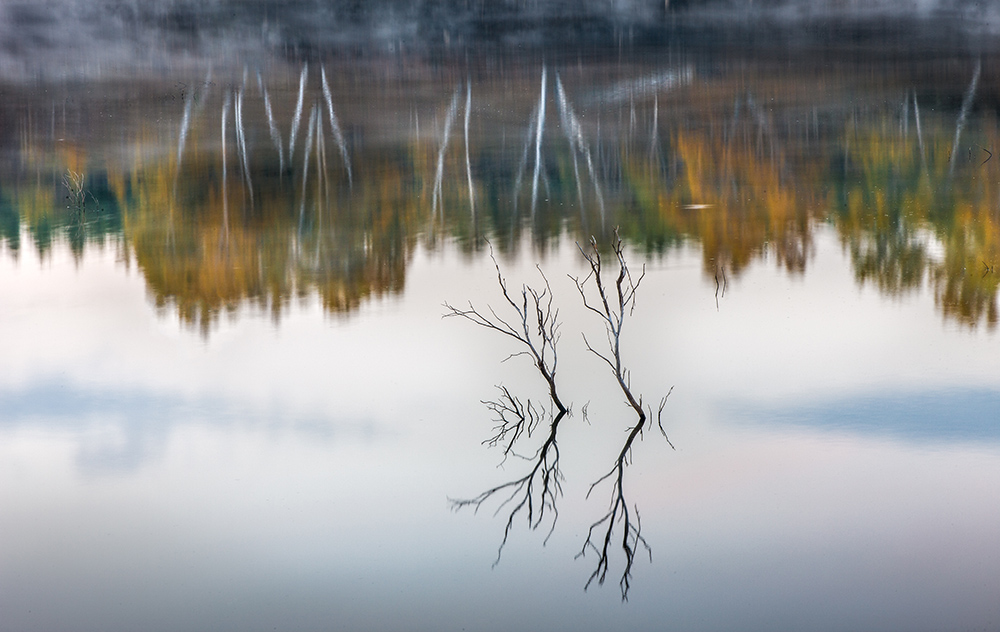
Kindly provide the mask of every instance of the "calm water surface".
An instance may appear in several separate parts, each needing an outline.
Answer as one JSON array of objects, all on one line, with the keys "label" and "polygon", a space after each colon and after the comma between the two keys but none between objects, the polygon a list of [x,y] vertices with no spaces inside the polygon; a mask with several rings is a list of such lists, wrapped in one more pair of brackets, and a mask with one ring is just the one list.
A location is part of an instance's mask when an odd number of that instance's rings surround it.
[{"label": "calm water surface", "polygon": [[[316,57],[100,73],[85,80],[5,80],[0,130],[0,630],[605,630],[962,630],[1000,627],[1000,349],[997,303],[1000,268],[999,57],[944,51],[694,52],[666,49],[480,55]],[[484,444],[496,423],[485,405],[500,385],[547,408],[545,383],[508,338],[445,314],[444,302],[512,318],[499,290],[491,250],[512,289],[549,284],[560,322],[559,391],[573,409],[558,431],[563,482],[554,529],[548,513],[533,530],[521,512],[494,567],[511,506],[492,498],[476,513],[450,504],[526,474],[546,433],[545,422],[518,443],[523,459]],[[622,523],[615,523],[606,582],[583,588],[598,562],[592,551],[578,558],[590,526],[607,512],[612,483],[592,484],[611,469],[635,419],[606,364],[585,348],[606,342],[599,318],[586,310],[570,277],[588,273],[577,243],[609,245],[618,226],[634,278],[646,270],[620,340],[633,391],[654,404],[671,389],[661,420],[674,448],[652,427],[632,448],[621,486],[653,554],[638,550],[626,604],[622,604]]]}]

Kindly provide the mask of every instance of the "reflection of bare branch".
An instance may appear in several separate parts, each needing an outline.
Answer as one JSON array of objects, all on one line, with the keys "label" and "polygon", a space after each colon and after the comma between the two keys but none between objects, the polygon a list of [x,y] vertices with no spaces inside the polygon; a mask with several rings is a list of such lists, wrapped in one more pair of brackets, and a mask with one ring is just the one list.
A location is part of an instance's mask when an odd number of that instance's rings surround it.
[{"label": "reflection of bare branch", "polygon": [[[327,163],[325,144],[325,137],[322,112],[318,109],[316,121],[316,157],[317,181],[317,201],[316,205],[318,210],[321,204],[327,204],[329,193]],[[319,214],[319,220],[322,221],[322,214]],[[322,196],[326,194],[325,198]]]},{"label": "reflection of bare branch", "polygon": [[499,399],[483,402],[496,416],[493,436],[484,442],[491,446],[502,445],[505,459],[511,454],[518,440],[531,433],[541,420],[550,419],[547,436],[532,456],[523,457],[532,464],[527,473],[520,477],[493,487],[470,499],[450,500],[454,510],[472,506],[476,511],[494,496],[503,497],[495,513],[508,510],[503,537],[497,552],[498,562],[517,516],[523,512],[530,528],[535,529],[551,513],[550,535],[558,517],[557,502],[562,493],[562,482],[557,441],[558,427],[569,411],[558,395],[555,378],[557,366],[556,346],[559,336],[558,309],[553,307],[551,287],[542,273],[545,288],[541,290],[522,284],[520,299],[512,295],[495,259],[491,253],[497,272],[497,277],[503,296],[516,318],[506,319],[489,306],[488,314],[480,311],[470,303],[468,309],[460,309],[446,303],[447,316],[458,316],[517,340],[524,349],[510,357],[522,355],[529,356],[547,386],[552,407],[551,412],[527,399],[523,402],[505,387],[499,386],[501,393]]},{"label": "reflection of bare branch", "polygon": [[659,148],[658,129],[658,95],[654,95],[654,101],[653,120],[651,128],[649,155],[649,160],[652,161]]},{"label": "reflection of bare branch", "polygon": [[536,131],[535,148],[535,166],[532,189],[532,202],[531,209],[533,215],[536,208],[538,190],[539,178],[541,171],[542,156],[541,151],[541,146],[545,123],[547,70],[543,64],[542,72],[540,96],[538,108],[539,113]]},{"label": "reflection of bare branch", "polygon": [[469,133],[470,121],[471,99],[471,83],[467,79],[467,84],[464,125],[464,135],[465,157],[470,203],[470,214],[475,218],[475,194],[471,166],[469,148]]},{"label": "reflection of bare branch", "polygon": [[645,549],[651,561],[651,549],[641,532],[641,521],[637,506],[633,507],[634,519],[628,506],[623,487],[624,470],[630,445],[638,431],[638,426],[633,429],[615,466],[606,474],[592,485],[590,491],[597,485],[612,477],[613,485],[608,511],[598,520],[590,526],[586,540],[577,557],[584,557],[588,551],[592,551],[598,555],[597,565],[587,581],[586,588],[596,579],[600,585],[604,583],[609,565],[611,544],[616,524],[622,523],[621,545],[625,558],[625,565],[619,583],[623,602],[627,600],[630,587],[632,565],[640,545]]},{"label": "reflection of bare branch", "polygon": [[916,91],[914,89],[913,94],[913,101],[915,121],[918,141],[921,157],[921,163],[922,167],[926,167],[926,154],[924,148],[919,107]]},{"label": "reflection of bare branch", "polygon": [[222,164],[222,193],[223,215],[224,228],[223,235],[224,240],[228,242],[228,230],[229,226],[228,215],[228,184],[227,161],[227,121],[230,104],[230,95],[227,90],[222,108],[221,121],[221,142]]},{"label": "reflection of bare branch", "polygon": [[503,445],[505,458],[510,454],[515,443],[525,432],[530,437],[540,420],[544,419],[545,411],[528,399],[523,402],[516,396],[511,393],[507,387],[498,384],[498,389],[501,393],[497,400],[483,400],[482,403],[495,413],[494,435],[483,442],[491,447]]},{"label": "reflection of bare branch", "polygon": [[[636,439],[641,437],[652,411],[644,409],[641,394],[637,398],[631,390],[629,370],[622,363],[620,344],[622,328],[626,318],[634,309],[636,292],[645,274],[644,268],[638,278],[633,279],[624,257],[624,247],[616,228],[612,249],[618,262],[618,274],[612,287],[606,286],[602,278],[602,258],[595,239],[591,238],[590,249],[579,248],[592,269],[585,279],[574,278],[585,307],[600,317],[605,325],[610,352],[599,352],[584,338],[587,348],[610,367],[629,405],[637,415],[637,422],[631,427],[611,470],[592,484],[588,492],[588,497],[598,485],[607,480],[612,480],[611,497],[607,512],[590,526],[586,540],[577,557],[582,557],[592,550],[597,556],[597,565],[587,581],[587,587],[596,579],[599,584],[603,584],[607,575],[615,529],[620,525],[620,545],[625,558],[624,567],[619,583],[623,601],[627,600],[633,563],[640,546],[651,556],[651,550],[642,534],[638,508],[634,506],[630,509],[624,489],[624,472],[630,461],[632,447]],[[660,402],[657,415],[660,432],[667,438],[662,422],[662,411],[669,393]],[[596,286],[597,298],[595,302],[588,298],[587,286],[592,278]]]},{"label": "reflection of bare branch", "polygon": [[719,309],[720,287],[722,298],[724,298],[726,290],[728,286],[728,282],[725,271],[725,266],[721,265],[722,279],[721,286],[719,279],[719,269],[718,267],[715,274],[716,288],[715,296],[716,300],[717,310]]},{"label": "reflection of bare branch", "polygon": [[186,96],[179,135],[173,187],[174,194],[176,197],[177,186],[187,138],[190,127],[191,114],[194,101],[194,95],[193,91]]},{"label": "reflection of bare branch", "polygon": [[563,128],[569,140],[574,161],[574,171],[577,181],[578,194],[582,209],[582,192],[579,177],[579,171],[577,163],[577,153],[581,151],[586,159],[587,168],[594,186],[596,196],[598,201],[601,218],[603,223],[605,215],[605,208],[603,196],[590,148],[584,137],[582,125],[567,96],[558,73],[556,78],[557,98]]},{"label": "reflection of bare branch", "polygon": [[353,180],[351,164],[345,140],[333,107],[332,94],[328,84],[325,71],[325,67],[321,66],[321,75],[323,92],[328,108],[328,112],[331,128],[342,157],[349,181],[349,185],[353,186]]},{"label": "reflection of bare branch", "polygon": [[303,229],[306,194],[306,189],[309,167],[310,153],[312,148],[314,135],[316,127],[317,112],[315,103],[310,109],[309,120],[307,127],[307,136],[304,149],[303,168],[302,195],[299,213],[299,224],[298,231],[300,239]]},{"label": "reflection of bare branch", "polygon": [[517,197],[520,193],[524,174],[527,166],[532,137],[534,134],[534,129],[536,125],[538,113],[538,107],[532,110],[525,136],[525,141],[521,159],[519,163],[517,174],[515,179],[514,194],[515,209],[516,211]]},{"label": "reflection of bare branch", "polygon": [[445,156],[449,140],[451,127],[457,112],[460,93],[459,88],[456,88],[450,105],[446,115],[440,148],[438,154],[437,167],[434,186],[432,196],[432,215],[436,217],[439,206],[441,207],[441,212],[443,217],[443,210],[442,193]]},{"label": "reflection of bare branch", "polygon": [[975,97],[981,70],[981,60],[977,60],[972,79],[968,88],[963,98],[958,119],[957,119],[949,167],[949,175],[953,174],[959,147],[960,138],[969,112]]},{"label": "reflection of bare branch", "polygon": [[[472,506],[476,512],[486,502],[496,495],[507,496],[500,503],[494,515],[509,507],[503,537],[497,551],[497,563],[511,531],[516,517],[524,510],[527,523],[531,529],[537,528],[545,518],[547,513],[551,514],[550,536],[558,518],[557,500],[562,494],[563,477],[559,463],[560,455],[557,442],[558,427],[567,414],[568,410],[561,410],[552,418],[548,433],[543,443],[531,457],[525,457],[531,464],[530,470],[522,476],[491,488],[471,499],[454,499],[450,501],[455,510]],[[513,442],[512,438],[506,450]]]},{"label": "reflection of bare branch", "polygon": [[250,171],[246,138],[243,122],[242,112],[244,89],[241,87],[236,97],[234,110],[237,136],[237,142],[243,168],[244,181],[248,192],[251,204],[253,204],[253,188]]},{"label": "reflection of bare branch", "polygon": [[67,173],[63,175],[63,183],[69,193],[69,197],[72,207],[77,210],[82,210],[86,200],[85,179],[85,175],[67,169]]},{"label": "reflection of bare branch", "polygon": [[298,97],[291,127],[289,143],[289,163],[293,160],[297,134],[300,124],[303,106],[305,86],[308,74],[308,64],[305,64],[300,74]]},{"label": "reflection of bare branch", "polygon": [[263,82],[260,72],[257,75],[258,87],[263,96],[266,116],[267,116],[270,136],[279,154],[279,164],[281,172],[284,173],[285,169],[284,151],[280,133],[274,120],[272,108],[268,92],[266,87]]}]

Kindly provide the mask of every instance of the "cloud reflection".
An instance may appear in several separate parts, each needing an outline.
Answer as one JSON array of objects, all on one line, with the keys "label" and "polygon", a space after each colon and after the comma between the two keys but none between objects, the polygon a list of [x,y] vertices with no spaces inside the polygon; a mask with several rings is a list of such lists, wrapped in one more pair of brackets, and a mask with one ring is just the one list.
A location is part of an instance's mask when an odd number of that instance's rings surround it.
[{"label": "cloud reflection", "polygon": [[57,379],[47,379],[34,382],[21,389],[0,388],[0,433],[11,433],[22,429],[45,430],[72,437],[76,445],[76,466],[84,475],[129,474],[161,456],[173,431],[183,425],[200,425],[213,428],[278,430],[306,436],[312,440],[329,441],[346,435],[370,440],[380,433],[374,422],[363,420],[335,420],[324,414],[285,410],[285,406],[275,403],[265,408],[256,408],[219,396],[187,397],[177,394],[159,393],[144,389],[101,385],[92,387]]},{"label": "cloud reflection", "polygon": [[976,442],[991,443],[1000,441],[1000,425],[997,421],[997,412],[1000,408],[1000,392],[986,389],[950,389],[920,393],[894,392],[881,394],[866,393],[830,400],[770,407],[754,405],[728,405],[726,416],[733,420],[785,426],[803,426],[827,431],[890,437],[916,443],[945,442]]}]

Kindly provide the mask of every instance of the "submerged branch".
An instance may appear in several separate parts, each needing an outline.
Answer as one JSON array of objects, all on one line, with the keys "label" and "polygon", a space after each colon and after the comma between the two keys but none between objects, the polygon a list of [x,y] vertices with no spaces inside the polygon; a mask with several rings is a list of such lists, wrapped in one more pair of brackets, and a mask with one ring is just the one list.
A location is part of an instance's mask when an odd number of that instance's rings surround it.
[{"label": "submerged branch", "polygon": [[529,400],[522,401],[504,386],[498,386],[500,397],[482,402],[495,414],[493,433],[484,443],[503,448],[504,460],[513,453],[518,441],[531,434],[543,420],[549,419],[547,436],[531,457],[524,457],[531,465],[524,475],[493,487],[470,499],[449,499],[454,510],[471,507],[476,511],[484,504],[495,498],[502,498],[494,515],[506,511],[506,520],[503,536],[497,552],[498,562],[516,519],[522,512],[530,529],[536,529],[550,514],[551,518],[550,535],[554,529],[558,516],[557,502],[562,493],[563,476],[560,469],[560,455],[557,440],[559,428],[569,411],[560,398],[556,387],[557,354],[556,347],[559,337],[558,309],[552,305],[552,291],[546,278],[539,268],[545,289],[537,289],[523,284],[519,296],[511,292],[491,251],[500,289],[512,315],[501,317],[491,306],[482,312],[470,303],[467,309],[460,309],[445,302],[446,316],[457,316],[517,340],[522,349],[508,357],[528,356],[547,386],[551,407],[549,411]]},{"label": "submerged branch", "polygon": [[[506,521],[494,564],[498,563],[517,518],[524,517],[530,529],[536,529],[548,517],[552,518],[546,541],[555,528],[563,482],[557,439],[560,425],[569,412],[558,395],[555,378],[557,365],[556,345],[559,339],[558,310],[554,308],[550,284],[539,268],[544,284],[543,289],[522,285],[520,294],[511,291],[491,250],[499,287],[507,305],[503,316],[491,307],[481,310],[471,303],[464,310],[445,303],[446,316],[457,316],[518,341],[520,350],[507,357],[528,356],[549,388],[550,410],[528,399],[523,400],[501,384],[497,399],[482,401],[494,414],[493,434],[482,443],[503,449],[503,463],[512,454],[530,463],[526,474],[499,484],[469,499],[448,499],[454,510],[470,507],[476,512],[492,500],[498,501],[494,515],[505,514]],[[573,278],[585,308],[600,317],[606,329],[608,350],[597,350],[584,338],[585,347],[609,366],[636,419],[618,450],[612,468],[588,487],[587,498],[600,486],[610,481],[610,498],[605,513],[590,526],[577,558],[593,553],[598,560],[584,587],[605,582],[616,549],[620,547],[625,563],[619,582],[622,600],[627,601],[636,555],[644,549],[651,559],[651,549],[642,533],[638,507],[629,503],[625,488],[625,471],[632,458],[632,447],[653,419],[652,407],[644,407],[642,396],[632,393],[629,370],[623,364],[620,346],[622,327],[634,310],[636,295],[646,270],[634,278],[626,262],[623,243],[616,228],[612,250],[617,261],[617,274],[612,285],[604,283],[602,255],[592,237],[589,249],[579,248],[591,268],[585,279]],[[548,433],[532,456],[520,456],[514,448],[548,419]],[[656,425],[672,449],[661,418],[669,393],[660,400],[656,415]],[[586,404],[583,409],[584,420],[589,422]]]},{"label": "submerged branch", "polygon": [[[609,349],[605,351],[598,351],[583,337],[587,349],[609,366],[636,419],[619,451],[611,469],[590,486],[587,497],[602,483],[608,480],[613,481],[607,512],[590,526],[584,544],[576,557],[585,557],[589,551],[597,555],[597,563],[587,582],[587,588],[596,580],[599,585],[604,585],[613,551],[612,542],[618,529],[621,550],[624,557],[624,567],[619,582],[622,600],[627,600],[630,586],[632,568],[640,546],[645,549],[651,558],[651,550],[641,533],[641,526],[637,505],[630,508],[624,487],[625,468],[629,465],[632,448],[637,438],[641,438],[652,412],[644,408],[641,394],[636,397],[631,388],[629,371],[623,364],[620,345],[622,330],[627,316],[633,313],[637,289],[645,275],[644,267],[638,278],[633,278],[625,259],[623,243],[616,228],[612,245],[618,269],[613,286],[606,285],[602,277],[603,263],[596,239],[591,238],[589,249],[579,248],[591,268],[585,279],[573,278],[585,308],[599,316],[605,325]],[[672,446],[662,424],[662,412],[670,392],[661,399],[657,415],[657,424],[668,444]],[[591,280],[596,289],[596,298],[587,297]]]},{"label": "submerged branch", "polygon": [[[507,542],[515,520],[523,512],[529,529],[537,529],[545,519],[547,514],[551,514],[550,526],[545,541],[553,533],[558,517],[558,499],[563,495],[562,485],[564,478],[560,466],[560,454],[557,441],[557,434],[561,421],[568,415],[568,410],[562,409],[553,417],[544,442],[528,460],[531,464],[529,471],[520,477],[493,487],[470,499],[448,499],[454,511],[471,506],[476,513],[481,506],[495,497],[505,497],[494,512],[495,516],[508,509],[503,535],[494,565],[499,562],[503,549]],[[505,454],[509,451],[514,439],[508,442]]]},{"label": "submerged branch", "polygon": [[497,400],[481,400],[484,405],[495,414],[494,434],[482,443],[492,447],[499,445],[503,446],[505,459],[511,453],[515,443],[525,433],[530,437],[537,425],[545,416],[545,411],[528,399],[523,402],[506,387],[502,385],[497,385],[500,395]]}]

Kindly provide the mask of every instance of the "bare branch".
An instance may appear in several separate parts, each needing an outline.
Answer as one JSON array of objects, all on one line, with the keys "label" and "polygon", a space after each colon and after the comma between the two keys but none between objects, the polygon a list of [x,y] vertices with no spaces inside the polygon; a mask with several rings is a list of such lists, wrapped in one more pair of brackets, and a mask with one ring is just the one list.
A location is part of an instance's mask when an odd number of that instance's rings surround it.
[{"label": "bare branch", "polygon": [[468,309],[459,309],[446,302],[444,306],[448,311],[444,317],[457,316],[515,339],[525,347],[520,353],[529,355],[549,388],[549,393],[554,405],[561,411],[567,410],[559,398],[555,385],[555,376],[557,364],[556,345],[560,337],[559,330],[558,309],[553,307],[551,287],[543,272],[538,268],[546,288],[540,291],[522,284],[520,302],[514,300],[491,248],[490,256],[497,271],[497,279],[504,298],[519,321],[516,327],[495,312],[492,306],[487,306],[489,317],[470,303]]},{"label": "bare branch", "polygon": [[[505,358],[529,356],[549,390],[549,411],[528,399],[523,400],[500,384],[498,399],[482,401],[494,414],[493,433],[483,444],[503,448],[504,462],[511,454],[529,462],[528,472],[467,499],[449,499],[454,510],[470,507],[477,512],[486,503],[498,502],[494,515],[505,514],[505,527],[494,564],[498,563],[517,518],[522,516],[530,529],[537,529],[548,517],[552,518],[546,542],[554,529],[558,516],[557,502],[562,493],[563,477],[559,465],[558,430],[568,412],[556,390],[557,344],[559,337],[558,310],[553,307],[551,286],[539,267],[544,289],[522,285],[520,295],[511,293],[491,250],[499,287],[508,306],[501,317],[491,306],[482,312],[470,303],[468,309],[459,309],[445,303],[449,316],[458,316],[517,340],[521,348]],[[632,460],[632,448],[652,418],[652,407],[644,407],[642,395],[632,393],[630,370],[623,364],[620,345],[625,316],[633,313],[638,288],[645,276],[645,268],[634,278],[626,262],[623,245],[616,228],[612,251],[617,262],[617,274],[611,286],[602,278],[602,256],[595,239],[591,238],[589,248],[579,248],[591,269],[584,279],[573,278],[585,309],[599,316],[605,326],[608,349],[600,351],[593,347],[584,334],[584,347],[608,365],[636,418],[619,450],[611,468],[588,487],[586,497],[610,481],[610,496],[606,512],[589,527],[586,538],[577,556],[596,555],[597,563],[585,586],[604,583],[613,557],[619,549],[625,560],[619,584],[623,601],[627,601],[635,555],[645,549],[651,560],[651,549],[642,534],[638,508],[628,502],[625,487],[625,470]],[[548,419],[548,433],[532,456],[520,457],[514,447]],[[659,402],[656,424],[672,449],[661,417],[672,388]],[[589,424],[588,405],[582,406],[583,418]]]},{"label": "bare branch", "polygon": [[611,500],[607,512],[590,526],[585,542],[576,557],[585,557],[588,551],[595,553],[598,559],[597,564],[587,581],[585,590],[596,580],[599,585],[603,585],[609,569],[615,527],[620,524],[622,528],[620,546],[625,558],[625,564],[619,583],[623,602],[627,600],[631,582],[631,573],[636,553],[641,545],[652,561],[652,551],[641,532],[641,522],[637,506],[629,510],[622,484],[624,469],[620,460],[617,466],[597,482],[615,475]]},{"label": "bare branch", "polygon": [[481,326],[514,338],[523,347],[504,360],[524,355],[531,358],[537,371],[547,385],[550,402],[549,412],[527,399],[523,402],[505,387],[499,386],[499,399],[482,402],[495,414],[493,434],[483,442],[491,447],[502,446],[505,460],[513,451],[518,441],[531,434],[543,420],[549,419],[548,431],[544,440],[532,456],[526,459],[530,464],[529,471],[522,476],[495,486],[470,499],[449,499],[453,510],[471,507],[476,511],[488,501],[506,496],[498,505],[495,515],[506,510],[506,520],[503,535],[494,564],[498,563],[518,514],[523,514],[530,529],[537,529],[547,517],[552,516],[546,542],[554,529],[558,516],[557,502],[563,491],[557,440],[559,426],[569,411],[558,395],[556,383],[557,354],[556,347],[559,337],[558,309],[553,307],[551,286],[544,274],[536,265],[544,283],[544,290],[522,285],[519,301],[512,296],[491,248],[490,254],[497,271],[497,280],[503,296],[513,315],[505,319],[489,306],[487,315],[470,304],[468,309],[458,309],[446,303],[446,316],[459,316]]},{"label": "bare branch", "polygon": [[657,420],[658,426],[664,438],[673,450],[677,450],[668,437],[662,423],[662,413],[668,398],[674,389],[672,385],[667,394],[661,399],[657,413]]},{"label": "bare branch", "polygon": [[496,415],[494,419],[496,424],[493,429],[494,434],[483,442],[491,447],[499,445],[503,446],[505,458],[510,454],[516,441],[525,433],[530,436],[539,422],[545,415],[544,410],[539,410],[529,399],[522,403],[520,399],[511,393],[507,387],[498,384],[498,389],[501,393],[497,400],[483,400],[482,403]]},{"label": "bare branch", "polygon": [[509,492],[507,498],[499,503],[494,516],[509,507],[503,535],[494,565],[499,562],[516,518],[523,511],[529,529],[537,529],[545,519],[547,514],[551,514],[551,521],[546,541],[554,529],[558,518],[558,500],[563,494],[562,484],[564,479],[559,463],[560,455],[557,442],[558,426],[568,411],[562,411],[552,420],[545,440],[530,460],[531,466],[528,472],[520,477],[493,487],[470,499],[448,499],[454,511],[471,506],[476,513],[481,506],[497,496]]},{"label": "bare branch", "polygon": [[[629,509],[624,488],[624,472],[630,461],[631,450],[636,439],[641,437],[650,416],[643,407],[641,394],[637,397],[631,389],[630,372],[623,364],[620,345],[625,316],[633,313],[637,290],[645,275],[645,267],[637,278],[633,278],[625,258],[623,244],[616,227],[612,248],[618,267],[613,287],[609,288],[603,281],[602,258],[595,239],[591,237],[589,249],[579,248],[591,269],[585,280],[574,279],[585,307],[600,316],[605,325],[609,349],[607,353],[597,352],[584,337],[585,346],[610,367],[621,390],[637,418],[636,423],[628,429],[628,434],[611,469],[590,486],[587,497],[602,483],[610,479],[613,483],[607,512],[589,528],[585,543],[576,557],[585,557],[589,551],[597,555],[597,563],[585,586],[589,587],[595,580],[603,586],[609,568],[613,537],[617,531],[621,536],[620,546],[624,559],[624,567],[619,582],[622,600],[627,601],[635,555],[641,545],[651,555],[651,550],[641,533],[638,508]],[[667,438],[661,419],[667,396],[660,401],[657,421],[663,436]],[[593,278],[597,300],[588,300],[588,283]]]}]

